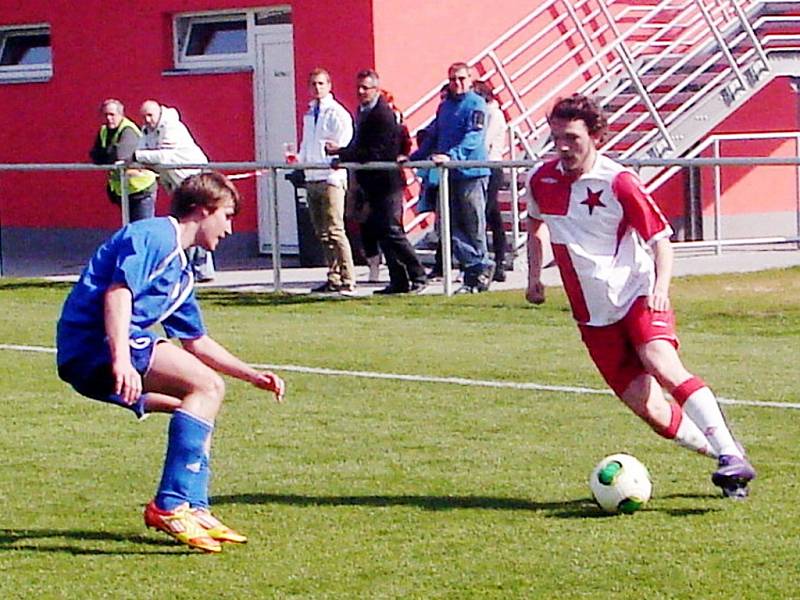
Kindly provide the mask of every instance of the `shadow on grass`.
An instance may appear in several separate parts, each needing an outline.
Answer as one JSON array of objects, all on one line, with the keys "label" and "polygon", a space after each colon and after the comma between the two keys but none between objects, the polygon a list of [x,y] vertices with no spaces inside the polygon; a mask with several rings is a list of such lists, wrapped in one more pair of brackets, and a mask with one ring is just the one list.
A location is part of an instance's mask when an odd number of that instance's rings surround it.
[{"label": "shadow on grass", "polygon": [[[168,539],[156,539],[139,534],[130,534],[96,531],[60,529],[0,529],[0,552],[19,551],[62,553],[77,555],[179,555],[197,552]],[[79,542],[120,542],[126,544],[139,544],[160,548],[149,550],[121,549],[102,549],[94,547],[84,547]],[[54,543],[47,540],[62,540],[77,540],[74,544],[67,542]],[[45,540],[41,543],[35,542],[37,540]]]},{"label": "shadow on grass", "polygon": [[[543,512],[549,517],[569,519],[574,518],[595,518],[612,516],[602,511],[590,498],[550,502],[539,502],[526,499],[480,496],[420,496],[402,495],[398,496],[376,495],[354,496],[317,496],[286,494],[259,494],[238,494],[215,496],[211,501],[216,504],[280,504],[296,506],[358,506],[381,507],[403,506],[416,507],[431,511],[441,511],[461,509],[476,509]],[[676,516],[702,514],[716,509],[695,508],[691,509],[653,508],[647,506],[646,511],[660,512]],[[699,495],[695,497],[707,499],[707,495]],[[686,494],[678,497],[691,497]]]},{"label": "shadow on grass", "polygon": [[5,281],[0,280],[0,293],[4,291],[35,290],[70,290],[73,286],[73,282],[51,281],[36,279],[13,279]]},{"label": "shadow on grass", "polygon": [[251,291],[241,292],[207,289],[200,291],[199,295],[202,305],[214,305],[222,307],[235,306],[265,306],[306,305],[346,301],[349,303],[361,301],[367,298],[348,298],[332,295],[328,296],[315,294],[297,294],[281,292],[257,292]]}]

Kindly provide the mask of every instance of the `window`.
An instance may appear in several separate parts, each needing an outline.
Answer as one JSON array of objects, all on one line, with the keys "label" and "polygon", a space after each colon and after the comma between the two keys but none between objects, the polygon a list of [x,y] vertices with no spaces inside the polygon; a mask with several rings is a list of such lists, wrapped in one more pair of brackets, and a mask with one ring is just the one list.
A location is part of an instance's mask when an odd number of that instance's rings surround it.
[{"label": "window", "polygon": [[278,26],[291,26],[291,9],[288,5],[265,8],[234,11],[178,15],[174,22],[175,50],[175,69],[200,71],[205,70],[252,68],[254,61],[253,42],[255,31]]},{"label": "window", "polygon": [[0,28],[0,82],[46,81],[52,76],[52,52],[49,25],[38,25],[9,28]]},{"label": "window", "polygon": [[250,65],[248,29],[248,15],[244,13],[230,14],[204,15],[179,17],[176,21],[176,65],[180,68],[206,68]]}]

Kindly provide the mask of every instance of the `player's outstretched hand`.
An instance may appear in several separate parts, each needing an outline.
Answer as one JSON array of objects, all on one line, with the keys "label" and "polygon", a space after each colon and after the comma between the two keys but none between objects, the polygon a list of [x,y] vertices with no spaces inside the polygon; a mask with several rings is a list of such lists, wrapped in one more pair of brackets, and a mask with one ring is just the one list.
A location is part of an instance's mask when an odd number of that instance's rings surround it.
[{"label": "player's outstretched hand", "polygon": [[114,392],[120,396],[122,401],[127,405],[131,405],[137,401],[141,395],[142,391],[142,381],[141,376],[129,361],[124,363],[111,365],[114,379]]},{"label": "player's outstretched hand", "polygon": [[540,282],[530,282],[527,288],[525,297],[527,301],[533,304],[539,305],[545,302],[545,286]]},{"label": "player's outstretched hand", "polygon": [[268,371],[258,372],[256,378],[251,382],[257,387],[264,390],[273,392],[278,403],[282,402],[285,394],[286,385],[283,379],[274,373]]},{"label": "player's outstretched hand", "polygon": [[658,312],[662,312],[670,310],[670,300],[668,295],[658,292],[654,292],[648,299],[648,305],[653,311]]}]

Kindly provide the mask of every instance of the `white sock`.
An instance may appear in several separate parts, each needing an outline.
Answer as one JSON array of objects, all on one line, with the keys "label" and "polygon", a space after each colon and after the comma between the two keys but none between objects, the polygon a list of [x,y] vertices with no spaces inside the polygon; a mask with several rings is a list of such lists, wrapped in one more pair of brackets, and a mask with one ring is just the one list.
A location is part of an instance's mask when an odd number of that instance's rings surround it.
[{"label": "white sock", "polygon": [[704,455],[715,458],[719,457],[716,451],[711,445],[708,439],[690,417],[684,412],[681,422],[675,436],[674,440],[678,445]]},{"label": "white sock", "polygon": [[686,400],[683,406],[684,411],[690,418],[702,431],[718,455],[731,455],[744,457],[729,429],[714,394],[708,387],[704,386],[693,392]]}]

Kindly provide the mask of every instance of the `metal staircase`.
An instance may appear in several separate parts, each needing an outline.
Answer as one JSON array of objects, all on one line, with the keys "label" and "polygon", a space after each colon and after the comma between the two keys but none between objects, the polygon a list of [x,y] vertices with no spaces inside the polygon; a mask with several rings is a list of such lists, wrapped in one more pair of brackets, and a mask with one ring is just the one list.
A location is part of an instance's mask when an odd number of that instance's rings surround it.
[{"label": "metal staircase", "polygon": [[[557,98],[578,92],[599,98],[609,114],[609,132],[603,151],[619,158],[678,157],[687,153],[717,125],[778,75],[800,75],[800,2],[754,0],[547,0],[470,61],[482,79],[491,83],[509,121],[509,159],[536,159],[551,150],[545,113]],[[441,81],[406,112],[407,123],[415,130],[425,125],[435,112]],[[668,170],[652,168],[640,172],[652,190],[668,178]],[[514,210],[513,229],[519,245],[519,218]],[[517,205],[517,193],[512,187],[512,205]]]}]

